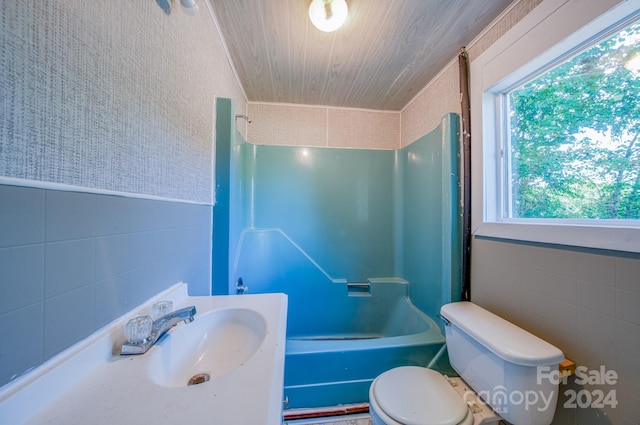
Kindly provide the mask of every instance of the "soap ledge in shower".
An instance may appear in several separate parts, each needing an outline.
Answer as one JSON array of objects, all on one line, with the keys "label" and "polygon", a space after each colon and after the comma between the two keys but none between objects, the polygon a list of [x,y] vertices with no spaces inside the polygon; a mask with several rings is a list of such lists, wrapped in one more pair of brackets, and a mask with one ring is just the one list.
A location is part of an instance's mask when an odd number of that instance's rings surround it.
[{"label": "soap ledge in shower", "polygon": [[348,296],[371,296],[370,287],[370,282],[348,282],[347,285]]}]

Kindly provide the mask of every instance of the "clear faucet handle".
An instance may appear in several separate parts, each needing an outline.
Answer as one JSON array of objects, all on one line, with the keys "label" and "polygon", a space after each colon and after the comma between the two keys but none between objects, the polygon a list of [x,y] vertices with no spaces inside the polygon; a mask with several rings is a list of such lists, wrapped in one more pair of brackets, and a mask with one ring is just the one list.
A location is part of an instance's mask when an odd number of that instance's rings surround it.
[{"label": "clear faucet handle", "polygon": [[169,300],[163,300],[157,302],[153,304],[152,309],[152,320],[156,320],[172,312],[173,310],[173,302]]},{"label": "clear faucet handle", "polygon": [[145,315],[143,316],[138,316],[128,321],[125,326],[125,333],[126,337],[130,343],[136,344],[140,344],[150,336],[152,328],[152,321],[151,316]]}]

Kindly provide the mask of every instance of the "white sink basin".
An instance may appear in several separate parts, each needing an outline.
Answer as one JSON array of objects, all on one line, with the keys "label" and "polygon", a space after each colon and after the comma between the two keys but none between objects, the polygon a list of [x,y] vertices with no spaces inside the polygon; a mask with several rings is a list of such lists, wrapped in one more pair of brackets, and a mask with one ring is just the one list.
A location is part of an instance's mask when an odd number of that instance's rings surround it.
[{"label": "white sink basin", "polygon": [[[27,424],[31,425],[58,424],[72,425],[140,423],[161,425],[183,423],[281,425],[287,301],[285,294],[188,297],[186,284],[178,284],[26,375],[0,389],[0,424]],[[179,323],[144,354],[127,356],[118,355],[124,339],[124,323],[134,315],[150,313],[152,303],[161,299],[172,300],[176,309],[192,305],[197,309],[194,321],[188,324]],[[197,374],[207,374],[210,380],[188,386],[189,379]]]},{"label": "white sink basin", "polygon": [[148,354],[148,373],[151,380],[158,385],[166,387],[184,387],[190,384],[204,384],[237,368],[253,356],[264,340],[266,328],[264,317],[253,310],[236,308],[209,311],[201,315],[197,313],[193,322],[185,326],[178,326],[159,341]]}]

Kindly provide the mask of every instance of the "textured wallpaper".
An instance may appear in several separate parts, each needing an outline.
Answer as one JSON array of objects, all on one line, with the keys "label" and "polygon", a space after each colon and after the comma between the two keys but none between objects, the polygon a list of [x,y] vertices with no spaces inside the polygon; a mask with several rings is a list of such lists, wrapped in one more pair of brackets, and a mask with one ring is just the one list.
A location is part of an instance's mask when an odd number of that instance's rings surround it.
[{"label": "textured wallpaper", "polygon": [[77,0],[21,2],[11,0],[3,2],[0,14],[0,176],[49,182],[208,203],[212,203],[213,109],[215,96],[233,98],[240,112],[244,111],[246,101],[229,65],[218,32],[203,0],[198,0],[199,10],[194,16],[188,16],[176,2],[172,13],[168,17],[153,0],[121,1],[98,0],[89,2]]}]

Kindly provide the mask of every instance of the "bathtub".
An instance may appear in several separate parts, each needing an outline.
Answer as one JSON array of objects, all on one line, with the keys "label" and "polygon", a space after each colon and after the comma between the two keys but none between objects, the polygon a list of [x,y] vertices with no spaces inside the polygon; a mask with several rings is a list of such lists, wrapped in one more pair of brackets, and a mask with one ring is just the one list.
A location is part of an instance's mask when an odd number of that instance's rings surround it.
[{"label": "bathtub", "polygon": [[[377,375],[394,367],[408,365],[426,366],[434,360],[446,341],[438,325],[414,306],[408,295],[409,282],[398,278],[370,279],[363,283],[343,283],[347,296],[333,298],[329,305],[315,304],[310,308],[289,310],[286,347],[284,388],[285,408],[308,408],[367,402],[369,386]],[[444,358],[442,363],[436,362],[435,367],[446,368],[448,364]],[[341,317],[335,312],[350,312],[350,317]]]}]

